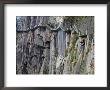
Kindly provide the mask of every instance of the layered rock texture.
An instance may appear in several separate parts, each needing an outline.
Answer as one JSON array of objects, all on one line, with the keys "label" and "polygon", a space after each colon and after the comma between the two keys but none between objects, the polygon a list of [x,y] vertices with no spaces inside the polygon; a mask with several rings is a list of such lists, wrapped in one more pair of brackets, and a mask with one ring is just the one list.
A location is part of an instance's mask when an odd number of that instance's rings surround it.
[{"label": "layered rock texture", "polygon": [[17,16],[16,19],[16,74],[94,74],[95,67],[94,56],[94,17],[92,16],[44,16]]}]

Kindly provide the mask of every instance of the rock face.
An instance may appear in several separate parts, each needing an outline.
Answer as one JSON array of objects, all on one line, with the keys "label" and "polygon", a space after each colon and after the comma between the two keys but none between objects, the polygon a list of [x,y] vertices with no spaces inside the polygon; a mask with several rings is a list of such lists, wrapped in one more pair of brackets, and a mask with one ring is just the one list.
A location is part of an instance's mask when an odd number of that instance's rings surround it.
[{"label": "rock face", "polygon": [[70,26],[73,24],[67,22],[63,22],[64,18],[65,17],[49,16],[20,16],[15,20],[17,21],[16,28],[16,73],[19,74],[94,74],[94,17],[89,17],[89,16],[82,20],[77,22],[78,23],[74,23],[73,27]]}]

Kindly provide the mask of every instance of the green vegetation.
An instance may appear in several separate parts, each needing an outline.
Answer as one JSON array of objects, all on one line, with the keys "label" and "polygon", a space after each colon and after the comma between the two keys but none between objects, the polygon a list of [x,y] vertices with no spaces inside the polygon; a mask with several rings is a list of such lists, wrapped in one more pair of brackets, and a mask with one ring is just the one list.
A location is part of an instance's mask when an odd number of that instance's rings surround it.
[{"label": "green vegetation", "polygon": [[[65,49],[65,57],[69,56],[67,55],[70,54],[70,58],[71,60],[70,61],[72,62],[70,63],[74,65],[78,62],[77,61],[76,55],[77,57],[76,51],[77,53],[75,46],[76,43],[78,39],[78,33],[74,32],[72,32],[72,35],[71,35],[69,47]],[[71,66],[71,68],[72,68],[72,67]]]},{"label": "green vegetation", "polygon": [[76,50],[75,46],[76,42],[78,39],[78,34],[74,34],[73,32],[73,36],[72,34],[70,45],[69,50],[72,63],[75,63],[77,61],[76,58],[77,54],[76,56]]},{"label": "green vegetation", "polygon": [[65,57],[67,57],[68,53],[68,48],[66,48],[65,51]]},{"label": "green vegetation", "polygon": [[65,16],[64,19],[65,23],[67,21],[72,23],[76,23],[80,21],[85,19],[87,16]]}]

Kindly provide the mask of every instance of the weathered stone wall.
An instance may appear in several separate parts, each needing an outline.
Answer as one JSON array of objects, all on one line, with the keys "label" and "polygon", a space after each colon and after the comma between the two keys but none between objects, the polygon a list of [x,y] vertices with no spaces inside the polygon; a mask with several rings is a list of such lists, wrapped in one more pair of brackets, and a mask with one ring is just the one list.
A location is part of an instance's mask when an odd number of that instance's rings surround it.
[{"label": "weathered stone wall", "polygon": [[[49,62],[49,55],[50,55],[49,52],[50,51],[49,48],[51,46],[45,46],[47,45],[47,41],[45,41],[47,37],[49,40],[50,36],[46,36],[46,38],[44,34],[45,34],[49,33],[45,31],[49,31],[45,29],[47,28],[44,29],[44,27],[39,27],[41,28],[38,28],[32,31],[31,30],[26,32],[22,31],[18,31],[17,34],[16,51],[17,59],[16,57],[17,65],[17,73],[26,73],[27,72],[31,74],[34,73],[39,73],[42,66],[44,60],[47,61],[44,59],[48,59]],[[27,64],[27,65],[25,64],[26,62]],[[47,53],[48,55],[46,55]],[[24,72],[23,71],[24,68]]]},{"label": "weathered stone wall", "polygon": [[69,25],[65,26],[66,25],[62,22],[60,21],[63,21],[62,18],[58,17],[54,17],[57,21],[52,20],[52,17],[40,16],[37,17],[33,16],[30,17],[26,16],[27,17],[23,16],[25,17],[21,17],[21,23],[17,23],[16,38],[16,73],[19,74],[93,74],[94,72],[94,17],[87,17],[80,21],[76,23],[74,23],[73,27],[70,28]]}]

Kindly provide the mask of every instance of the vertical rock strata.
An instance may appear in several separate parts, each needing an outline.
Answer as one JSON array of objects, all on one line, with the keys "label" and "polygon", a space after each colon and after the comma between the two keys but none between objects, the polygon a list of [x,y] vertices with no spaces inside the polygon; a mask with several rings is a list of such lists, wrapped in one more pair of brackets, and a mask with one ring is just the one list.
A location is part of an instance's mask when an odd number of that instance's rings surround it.
[{"label": "vertical rock strata", "polygon": [[90,16],[87,17],[77,22],[72,23],[70,22],[64,22],[63,20],[64,18],[63,17],[41,16],[18,16],[16,20],[17,24],[16,25],[16,73],[19,74],[94,74],[94,67],[95,69],[94,62],[94,17]]}]

